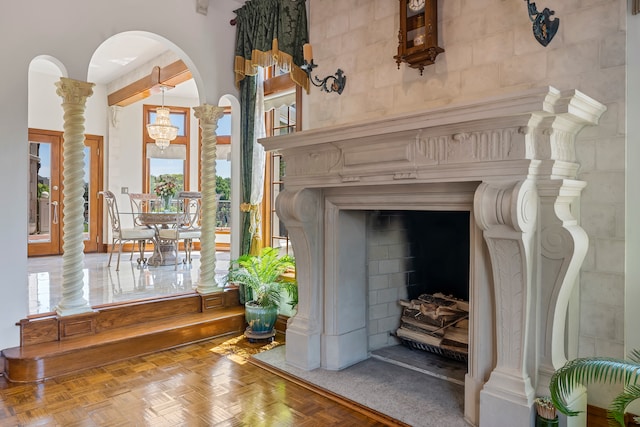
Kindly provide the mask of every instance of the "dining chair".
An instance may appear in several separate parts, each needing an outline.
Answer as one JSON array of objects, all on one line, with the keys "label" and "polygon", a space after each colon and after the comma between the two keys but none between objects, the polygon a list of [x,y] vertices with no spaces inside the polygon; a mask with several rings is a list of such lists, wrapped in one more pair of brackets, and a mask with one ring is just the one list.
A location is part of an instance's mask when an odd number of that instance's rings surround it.
[{"label": "dining chair", "polygon": [[150,212],[159,206],[161,202],[161,198],[155,194],[149,193],[129,193],[129,198],[131,206],[131,212],[133,217],[134,225],[137,226],[147,227],[140,221],[139,214],[143,212]]},{"label": "dining chair", "polygon": [[172,228],[163,228],[159,230],[159,240],[164,241],[173,241],[176,249],[175,268],[177,270],[179,254],[179,242],[183,240],[185,255],[184,264],[191,264],[191,256],[193,245],[193,239],[200,239],[201,235],[201,214],[202,196],[200,192],[190,192],[184,191],[178,193],[177,200],[180,212],[176,217],[176,222]]},{"label": "dining chair", "polygon": [[112,242],[108,264],[110,268],[113,252],[117,243],[118,247],[118,253],[116,271],[119,271],[119,266],[123,243],[130,240],[134,245],[138,243],[139,253],[138,264],[146,263],[146,259],[144,256],[146,241],[155,241],[156,233],[154,229],[146,227],[142,227],[122,228],[120,215],[116,199],[114,193],[108,190],[99,192],[107,203],[109,219],[110,219],[112,231]]},{"label": "dining chair", "polygon": [[[140,214],[143,212],[151,212],[161,204],[161,200],[159,196],[151,193],[128,193],[131,207],[131,212],[134,228],[151,228],[140,220]],[[136,248],[136,244],[132,244],[130,260],[133,260],[133,254]]]}]

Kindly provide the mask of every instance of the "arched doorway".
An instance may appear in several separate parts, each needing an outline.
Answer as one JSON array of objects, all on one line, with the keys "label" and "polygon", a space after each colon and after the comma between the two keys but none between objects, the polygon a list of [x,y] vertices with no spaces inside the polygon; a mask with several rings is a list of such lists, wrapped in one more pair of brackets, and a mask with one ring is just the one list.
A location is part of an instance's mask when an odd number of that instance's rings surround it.
[{"label": "arched doorway", "polygon": [[[87,81],[95,83],[94,93],[88,101],[86,113],[87,129],[99,127],[100,136],[104,138],[104,145],[100,148],[102,169],[99,175],[102,184],[94,186],[89,199],[95,201],[95,206],[102,207],[103,201],[95,193],[104,189],[112,190],[119,198],[119,204],[125,211],[130,210],[127,192],[149,192],[151,188],[145,187],[143,171],[149,159],[144,153],[144,141],[141,134],[144,105],[161,105],[159,93],[150,90],[142,97],[125,106],[118,105],[108,106],[112,94],[138,81],[144,73],[149,73],[156,65],[165,67],[183,59],[188,62],[183,53],[169,42],[151,34],[147,38],[138,31],[134,34],[122,33],[107,40],[96,50],[90,64]],[[190,168],[188,188],[192,190],[198,189],[199,127],[191,109],[201,104],[198,94],[197,79],[192,78],[174,85],[166,94],[165,103],[187,109],[191,130],[188,160],[185,160],[185,168]],[[138,44],[147,49],[146,53],[137,55],[143,62],[118,77],[107,72],[102,75],[93,71],[110,64],[125,63],[126,59],[137,56],[129,49]],[[49,110],[59,112],[60,124],[53,128],[62,129],[62,112],[60,108],[60,99],[55,93],[55,83],[65,72],[55,71],[42,84],[50,88],[51,102]],[[110,241],[107,221],[101,211],[99,228],[101,235],[97,241],[98,251],[105,252]],[[114,273],[108,270],[101,277],[112,282],[114,289],[122,287]],[[229,101],[224,104],[239,112],[237,98],[228,95]],[[148,275],[136,269],[138,286],[148,279]],[[109,295],[110,299],[102,303],[123,302],[124,295],[118,295],[118,299]],[[185,279],[181,284],[183,290],[191,287],[192,281]],[[56,306],[55,296],[51,295],[49,306]],[[128,48],[116,55],[119,46]],[[234,132],[238,134],[237,125],[238,121],[234,120]],[[29,103],[38,106],[42,103],[34,100]],[[94,295],[84,295],[92,301]],[[105,266],[107,257],[103,257]],[[51,126],[45,123],[42,127]],[[240,223],[232,220],[232,224]]]}]

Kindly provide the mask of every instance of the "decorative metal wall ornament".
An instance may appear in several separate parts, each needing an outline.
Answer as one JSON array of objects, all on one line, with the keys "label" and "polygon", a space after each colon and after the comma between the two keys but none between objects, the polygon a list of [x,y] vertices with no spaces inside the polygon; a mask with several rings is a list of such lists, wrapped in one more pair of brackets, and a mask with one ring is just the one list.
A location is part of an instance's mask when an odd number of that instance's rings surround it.
[{"label": "decorative metal wall ornament", "polygon": [[556,18],[552,20],[550,17],[556,13],[548,8],[544,8],[542,12],[538,11],[535,3],[531,3],[530,0],[526,0],[528,7],[528,12],[530,19],[533,23],[533,34],[537,41],[542,45],[546,47],[551,41],[555,35],[558,29],[560,20]]},{"label": "decorative metal wall ornament", "polygon": [[[312,79],[311,73],[313,69],[317,67],[317,63],[315,65],[312,58],[310,62],[304,61],[304,64],[300,68],[306,72],[311,83],[315,86],[321,88],[321,91],[334,92],[341,94],[346,84],[346,77],[341,69],[338,68],[335,75],[330,75],[321,80],[315,75]],[[330,86],[326,85],[330,82]]]}]

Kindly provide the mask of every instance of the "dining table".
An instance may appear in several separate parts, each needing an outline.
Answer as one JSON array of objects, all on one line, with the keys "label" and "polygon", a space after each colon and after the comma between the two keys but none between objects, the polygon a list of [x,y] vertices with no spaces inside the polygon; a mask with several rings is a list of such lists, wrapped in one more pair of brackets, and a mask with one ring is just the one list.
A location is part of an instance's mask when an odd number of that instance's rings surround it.
[{"label": "dining table", "polygon": [[169,212],[163,211],[159,212],[153,211],[147,212],[139,212],[137,215],[140,223],[155,229],[154,251],[151,257],[147,260],[147,264],[155,266],[166,265],[175,265],[175,259],[178,253],[177,242],[173,240],[160,239],[160,230],[176,227],[186,221],[184,212]]}]

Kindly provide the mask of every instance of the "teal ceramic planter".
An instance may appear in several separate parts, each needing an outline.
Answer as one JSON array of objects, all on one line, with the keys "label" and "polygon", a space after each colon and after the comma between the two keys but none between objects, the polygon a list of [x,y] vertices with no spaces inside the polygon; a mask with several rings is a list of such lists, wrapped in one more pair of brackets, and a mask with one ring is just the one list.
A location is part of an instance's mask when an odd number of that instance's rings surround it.
[{"label": "teal ceramic planter", "polygon": [[255,305],[252,301],[245,302],[245,319],[251,331],[257,334],[263,334],[270,333],[273,329],[277,320],[278,308],[274,307],[266,308]]}]

